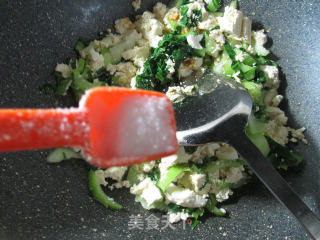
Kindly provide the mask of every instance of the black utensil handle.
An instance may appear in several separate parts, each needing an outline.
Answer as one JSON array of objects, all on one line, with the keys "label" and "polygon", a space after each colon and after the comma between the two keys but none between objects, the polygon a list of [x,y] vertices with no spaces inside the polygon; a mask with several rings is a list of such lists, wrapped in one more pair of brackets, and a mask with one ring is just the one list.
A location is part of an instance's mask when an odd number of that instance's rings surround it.
[{"label": "black utensil handle", "polygon": [[252,170],[257,176],[277,199],[285,206],[286,206],[308,232],[313,239],[320,240],[320,220],[300,198],[292,189],[289,185],[281,176],[269,162],[261,153],[258,149],[249,139],[243,132],[241,137],[237,136],[236,140],[231,139],[230,143],[239,153],[246,161],[249,166]]}]

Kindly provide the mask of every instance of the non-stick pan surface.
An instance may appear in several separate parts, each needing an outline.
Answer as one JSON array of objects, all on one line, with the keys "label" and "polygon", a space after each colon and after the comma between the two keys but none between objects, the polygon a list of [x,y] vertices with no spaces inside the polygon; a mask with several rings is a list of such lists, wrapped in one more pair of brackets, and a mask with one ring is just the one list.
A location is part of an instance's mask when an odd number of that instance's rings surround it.
[{"label": "non-stick pan surface", "polygon": [[[146,212],[125,189],[109,193],[126,208],[121,211],[113,211],[105,208],[90,198],[88,192],[86,163],[79,161],[64,162],[55,166],[45,162],[48,151],[36,151],[4,154],[0,154],[0,240],[26,239],[193,239],[308,239],[306,233],[286,209],[277,202],[260,182],[255,181],[237,191],[225,207],[230,213],[227,218],[209,217],[193,231],[188,224],[184,227],[182,223],[173,225],[175,229],[169,228],[148,230],[147,226],[150,215],[161,218],[159,212]],[[0,107],[20,107],[39,108],[65,106],[75,104],[71,98],[57,98],[39,93],[39,87],[47,82],[54,82],[52,72],[57,62],[63,62],[67,57],[72,56],[74,43],[81,36],[94,39],[98,32],[112,26],[114,19],[134,14],[129,0],[14,0],[8,1],[0,0]],[[288,100],[284,105],[290,117],[290,125],[296,127],[306,126],[307,130],[306,135],[310,143],[308,145],[300,144],[294,148],[304,155],[305,165],[286,174],[286,178],[307,204],[320,216],[320,153],[320,131],[319,126],[320,106],[320,4],[319,0],[280,1],[264,0],[241,0],[239,5],[244,14],[252,18],[256,28],[263,26],[268,32],[272,51],[279,59],[279,63],[282,68],[282,88]],[[130,229],[130,219],[142,219],[142,229]],[[142,0],[142,10],[151,9],[155,1]],[[158,228],[163,228],[164,224],[160,222]]]}]

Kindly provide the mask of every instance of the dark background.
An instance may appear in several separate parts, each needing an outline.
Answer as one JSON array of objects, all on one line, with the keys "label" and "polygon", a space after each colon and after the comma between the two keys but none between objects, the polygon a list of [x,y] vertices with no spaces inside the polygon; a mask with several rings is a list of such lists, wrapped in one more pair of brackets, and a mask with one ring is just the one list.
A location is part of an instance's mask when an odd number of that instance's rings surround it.
[{"label": "dark background", "polygon": [[[134,202],[134,197],[126,190],[119,190],[109,194],[126,207],[121,211],[111,211],[89,198],[87,182],[87,167],[84,162],[76,161],[52,165],[45,162],[48,151],[5,153],[0,154],[0,240],[28,239],[210,239],[308,239],[307,235],[290,213],[275,200],[262,184],[254,181],[235,193],[234,197],[224,205],[230,215],[226,218],[208,218],[193,231],[188,224],[184,231],[182,223],[174,225],[177,229],[151,230],[128,230],[129,215],[141,214],[144,220],[152,213],[143,210],[140,204]],[[129,0],[44,0],[6,1],[0,0],[0,107],[5,108],[21,107],[40,108],[74,105],[72,98],[57,98],[39,93],[39,87],[48,82],[54,83],[52,72],[57,62],[61,63],[67,58],[74,55],[73,46],[80,36],[94,39],[98,32],[112,26],[114,20],[134,13]],[[263,0],[248,1],[241,0],[239,4],[242,11],[253,20],[255,28],[262,25],[268,32],[272,53],[279,58],[279,63],[282,68],[282,91],[289,100],[283,104],[289,115],[289,125],[296,127],[307,127],[306,136],[309,141],[308,145],[300,144],[294,147],[304,155],[305,165],[286,174],[286,179],[309,206],[320,216],[320,181],[319,177],[320,167],[319,159],[320,137],[319,122],[320,86],[319,82],[320,70],[320,2],[316,0],[305,1],[301,0]],[[151,9],[155,1],[142,0],[143,9]],[[161,217],[158,212],[153,212],[154,216]]]}]

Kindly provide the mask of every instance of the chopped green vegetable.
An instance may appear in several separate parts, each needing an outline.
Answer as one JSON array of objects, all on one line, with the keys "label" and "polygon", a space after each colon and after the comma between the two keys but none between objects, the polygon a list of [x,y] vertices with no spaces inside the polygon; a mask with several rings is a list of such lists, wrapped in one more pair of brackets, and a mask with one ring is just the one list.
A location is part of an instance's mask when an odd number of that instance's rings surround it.
[{"label": "chopped green vegetable", "polygon": [[170,79],[168,76],[169,71],[168,70],[167,62],[170,58],[175,64],[175,69],[177,69],[182,61],[188,58],[193,56],[194,52],[191,46],[187,43],[186,36],[180,35],[174,32],[164,35],[163,40],[159,41],[158,48],[150,48],[150,56],[144,64],[144,72],[136,77],[136,87],[139,88],[149,90],[165,91],[168,86],[173,82],[175,82],[178,80],[176,71],[174,75]]},{"label": "chopped green vegetable", "polygon": [[76,159],[83,159],[83,157],[80,153],[73,150],[69,148],[57,148],[49,154],[47,158],[47,162],[53,163],[57,163],[63,161],[63,160]]},{"label": "chopped green vegetable", "polygon": [[248,91],[251,96],[254,103],[260,103],[261,95],[262,93],[259,85],[256,83],[249,81],[242,81],[241,83]]},{"label": "chopped green vegetable", "polygon": [[302,156],[285,146],[283,146],[272,139],[268,137],[267,137],[270,147],[270,156],[269,154],[268,159],[275,167],[279,168],[286,169],[289,167],[298,166],[302,161]]},{"label": "chopped green vegetable", "polygon": [[237,1],[233,1],[230,3],[230,7],[237,8]]},{"label": "chopped green vegetable", "polygon": [[208,3],[207,4],[207,9],[211,12],[216,12],[221,6],[221,0],[213,0]]},{"label": "chopped green vegetable", "polygon": [[177,177],[184,172],[189,171],[190,171],[190,168],[188,166],[180,165],[175,165],[171,167],[170,167],[167,174],[165,178],[157,184],[160,189],[164,192],[169,184],[174,181]]},{"label": "chopped green vegetable", "polygon": [[115,210],[119,210],[123,208],[120,204],[116,203],[113,199],[105,194],[99,182],[98,176],[96,175],[94,170],[90,169],[89,174],[89,188],[93,196],[93,198],[105,206]]},{"label": "chopped green vegetable", "polygon": [[134,184],[138,184],[139,182],[137,174],[137,171],[133,168],[135,167],[129,167],[128,173],[127,175],[127,179],[132,187]]},{"label": "chopped green vegetable", "polygon": [[226,212],[221,209],[220,209],[215,205],[217,205],[217,201],[215,196],[214,194],[210,194],[209,197],[210,197],[205,207],[206,209],[215,215],[218,216],[222,217],[226,215]]},{"label": "chopped green vegetable", "polygon": [[212,172],[216,170],[223,169],[223,170],[231,168],[243,166],[244,165],[244,161],[239,159],[237,160],[220,160],[220,159],[218,160],[213,162],[209,162],[204,168],[204,171],[207,172]]}]

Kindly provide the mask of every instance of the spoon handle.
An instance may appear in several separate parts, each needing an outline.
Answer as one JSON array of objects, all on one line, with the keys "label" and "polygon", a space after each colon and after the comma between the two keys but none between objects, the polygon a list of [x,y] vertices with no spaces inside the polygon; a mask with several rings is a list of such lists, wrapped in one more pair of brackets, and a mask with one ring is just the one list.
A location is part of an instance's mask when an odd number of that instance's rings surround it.
[{"label": "spoon handle", "polygon": [[87,135],[85,130],[86,122],[85,112],[78,109],[0,109],[0,152],[7,151],[30,150],[34,149],[73,146],[81,147],[86,138],[84,137]]},{"label": "spoon handle", "polygon": [[240,154],[245,160],[246,162],[256,175],[276,198],[280,202],[289,209],[289,210],[298,220],[302,225],[309,233],[313,239],[320,240],[320,220],[301,199],[292,189],[288,184],[268,161],[260,152],[244,133],[240,136],[229,141],[232,146],[235,147]]}]

